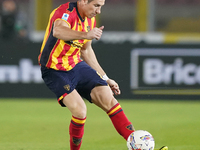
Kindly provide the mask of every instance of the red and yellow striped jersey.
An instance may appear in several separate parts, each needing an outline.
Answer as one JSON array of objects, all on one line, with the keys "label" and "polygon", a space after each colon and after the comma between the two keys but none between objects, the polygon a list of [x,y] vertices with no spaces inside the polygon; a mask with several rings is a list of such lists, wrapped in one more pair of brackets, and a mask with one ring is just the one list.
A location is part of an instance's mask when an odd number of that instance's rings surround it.
[{"label": "red and yellow striped jersey", "polygon": [[56,70],[61,70],[66,71],[70,70],[78,63],[82,61],[80,58],[80,50],[83,45],[90,40],[84,39],[82,40],[64,41],[60,39],[53,37],[53,26],[54,22],[58,19],[64,20],[69,26],[72,30],[87,32],[93,29],[96,25],[96,21],[94,17],[90,19],[91,18],[86,18],[82,19],[78,11],[77,6],[77,2],[73,3],[69,2],[64,4],[59,6],[59,7],[52,11],[46,31],[42,45],[39,57],[38,56],[39,63],[41,66],[45,66]]}]

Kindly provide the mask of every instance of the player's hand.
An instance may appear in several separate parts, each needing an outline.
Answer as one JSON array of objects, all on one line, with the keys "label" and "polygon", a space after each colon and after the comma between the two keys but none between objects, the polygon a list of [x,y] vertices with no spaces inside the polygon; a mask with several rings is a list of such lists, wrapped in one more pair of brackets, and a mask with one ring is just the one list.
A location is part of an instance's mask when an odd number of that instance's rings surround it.
[{"label": "player's hand", "polygon": [[113,80],[112,79],[108,79],[107,82],[109,85],[111,89],[115,95],[120,95],[121,93],[120,88],[119,90],[119,85]]},{"label": "player's hand", "polygon": [[102,26],[99,28],[96,27],[91,30],[92,31],[87,32],[87,39],[91,40],[94,39],[99,40],[101,37],[103,32],[104,26]]}]

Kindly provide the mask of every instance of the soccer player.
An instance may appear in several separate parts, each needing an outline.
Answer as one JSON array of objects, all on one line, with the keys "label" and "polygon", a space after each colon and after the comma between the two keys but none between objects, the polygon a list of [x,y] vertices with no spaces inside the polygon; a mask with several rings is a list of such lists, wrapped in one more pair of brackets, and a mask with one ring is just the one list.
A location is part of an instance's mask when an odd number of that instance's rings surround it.
[{"label": "soccer player", "polygon": [[76,2],[70,2],[63,4],[54,10],[50,15],[50,19],[46,31],[40,54],[38,58],[41,66],[42,77],[45,83],[51,91],[53,91],[57,97],[58,101],[61,106],[66,107],[70,110],[72,116],[69,128],[70,142],[70,150],[79,150],[81,145],[84,132],[84,126],[86,119],[86,111],[87,113],[86,105],[82,97],[93,103],[105,111],[110,118],[114,126],[120,135],[126,140],[130,134],[134,131],[133,126],[124,113],[118,101],[114,98],[113,93],[119,96],[120,92],[118,84],[113,80],[109,78],[99,64],[97,60],[91,44],[93,39],[100,40],[104,26],[96,27],[95,16],[101,13],[101,9],[105,2],[105,0],[79,0]]}]

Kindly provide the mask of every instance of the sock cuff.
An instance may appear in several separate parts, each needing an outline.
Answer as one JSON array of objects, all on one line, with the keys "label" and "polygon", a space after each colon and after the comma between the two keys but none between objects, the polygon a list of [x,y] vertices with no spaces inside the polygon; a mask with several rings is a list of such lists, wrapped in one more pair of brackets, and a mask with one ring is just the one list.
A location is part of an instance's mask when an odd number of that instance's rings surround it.
[{"label": "sock cuff", "polygon": [[79,125],[84,125],[86,121],[86,117],[84,118],[83,119],[72,116],[71,122],[74,124]]},{"label": "sock cuff", "polygon": [[123,111],[119,103],[118,103],[110,109],[107,113],[109,116],[110,117],[111,117],[122,111]]}]

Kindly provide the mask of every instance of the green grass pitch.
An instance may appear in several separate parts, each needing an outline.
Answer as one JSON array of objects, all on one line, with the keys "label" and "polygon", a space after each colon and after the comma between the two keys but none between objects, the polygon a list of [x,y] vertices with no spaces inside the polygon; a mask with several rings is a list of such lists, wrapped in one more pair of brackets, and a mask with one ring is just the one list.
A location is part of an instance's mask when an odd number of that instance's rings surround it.
[{"label": "green grass pitch", "polygon": [[[48,99],[4,99],[0,98],[0,150],[69,150],[69,143],[68,128],[71,117],[71,115],[67,108],[63,108],[58,105],[55,99],[46,100]],[[156,149],[166,144],[169,148],[169,150],[200,150],[200,101],[159,101],[119,100],[120,103],[127,116],[137,130],[141,129],[149,131],[154,137],[156,145]],[[87,119],[85,127],[85,134],[83,139],[82,150],[127,150],[126,145],[126,141],[120,136],[118,134],[113,127],[111,122],[105,112],[98,108],[93,104],[86,102],[88,109]]]}]

